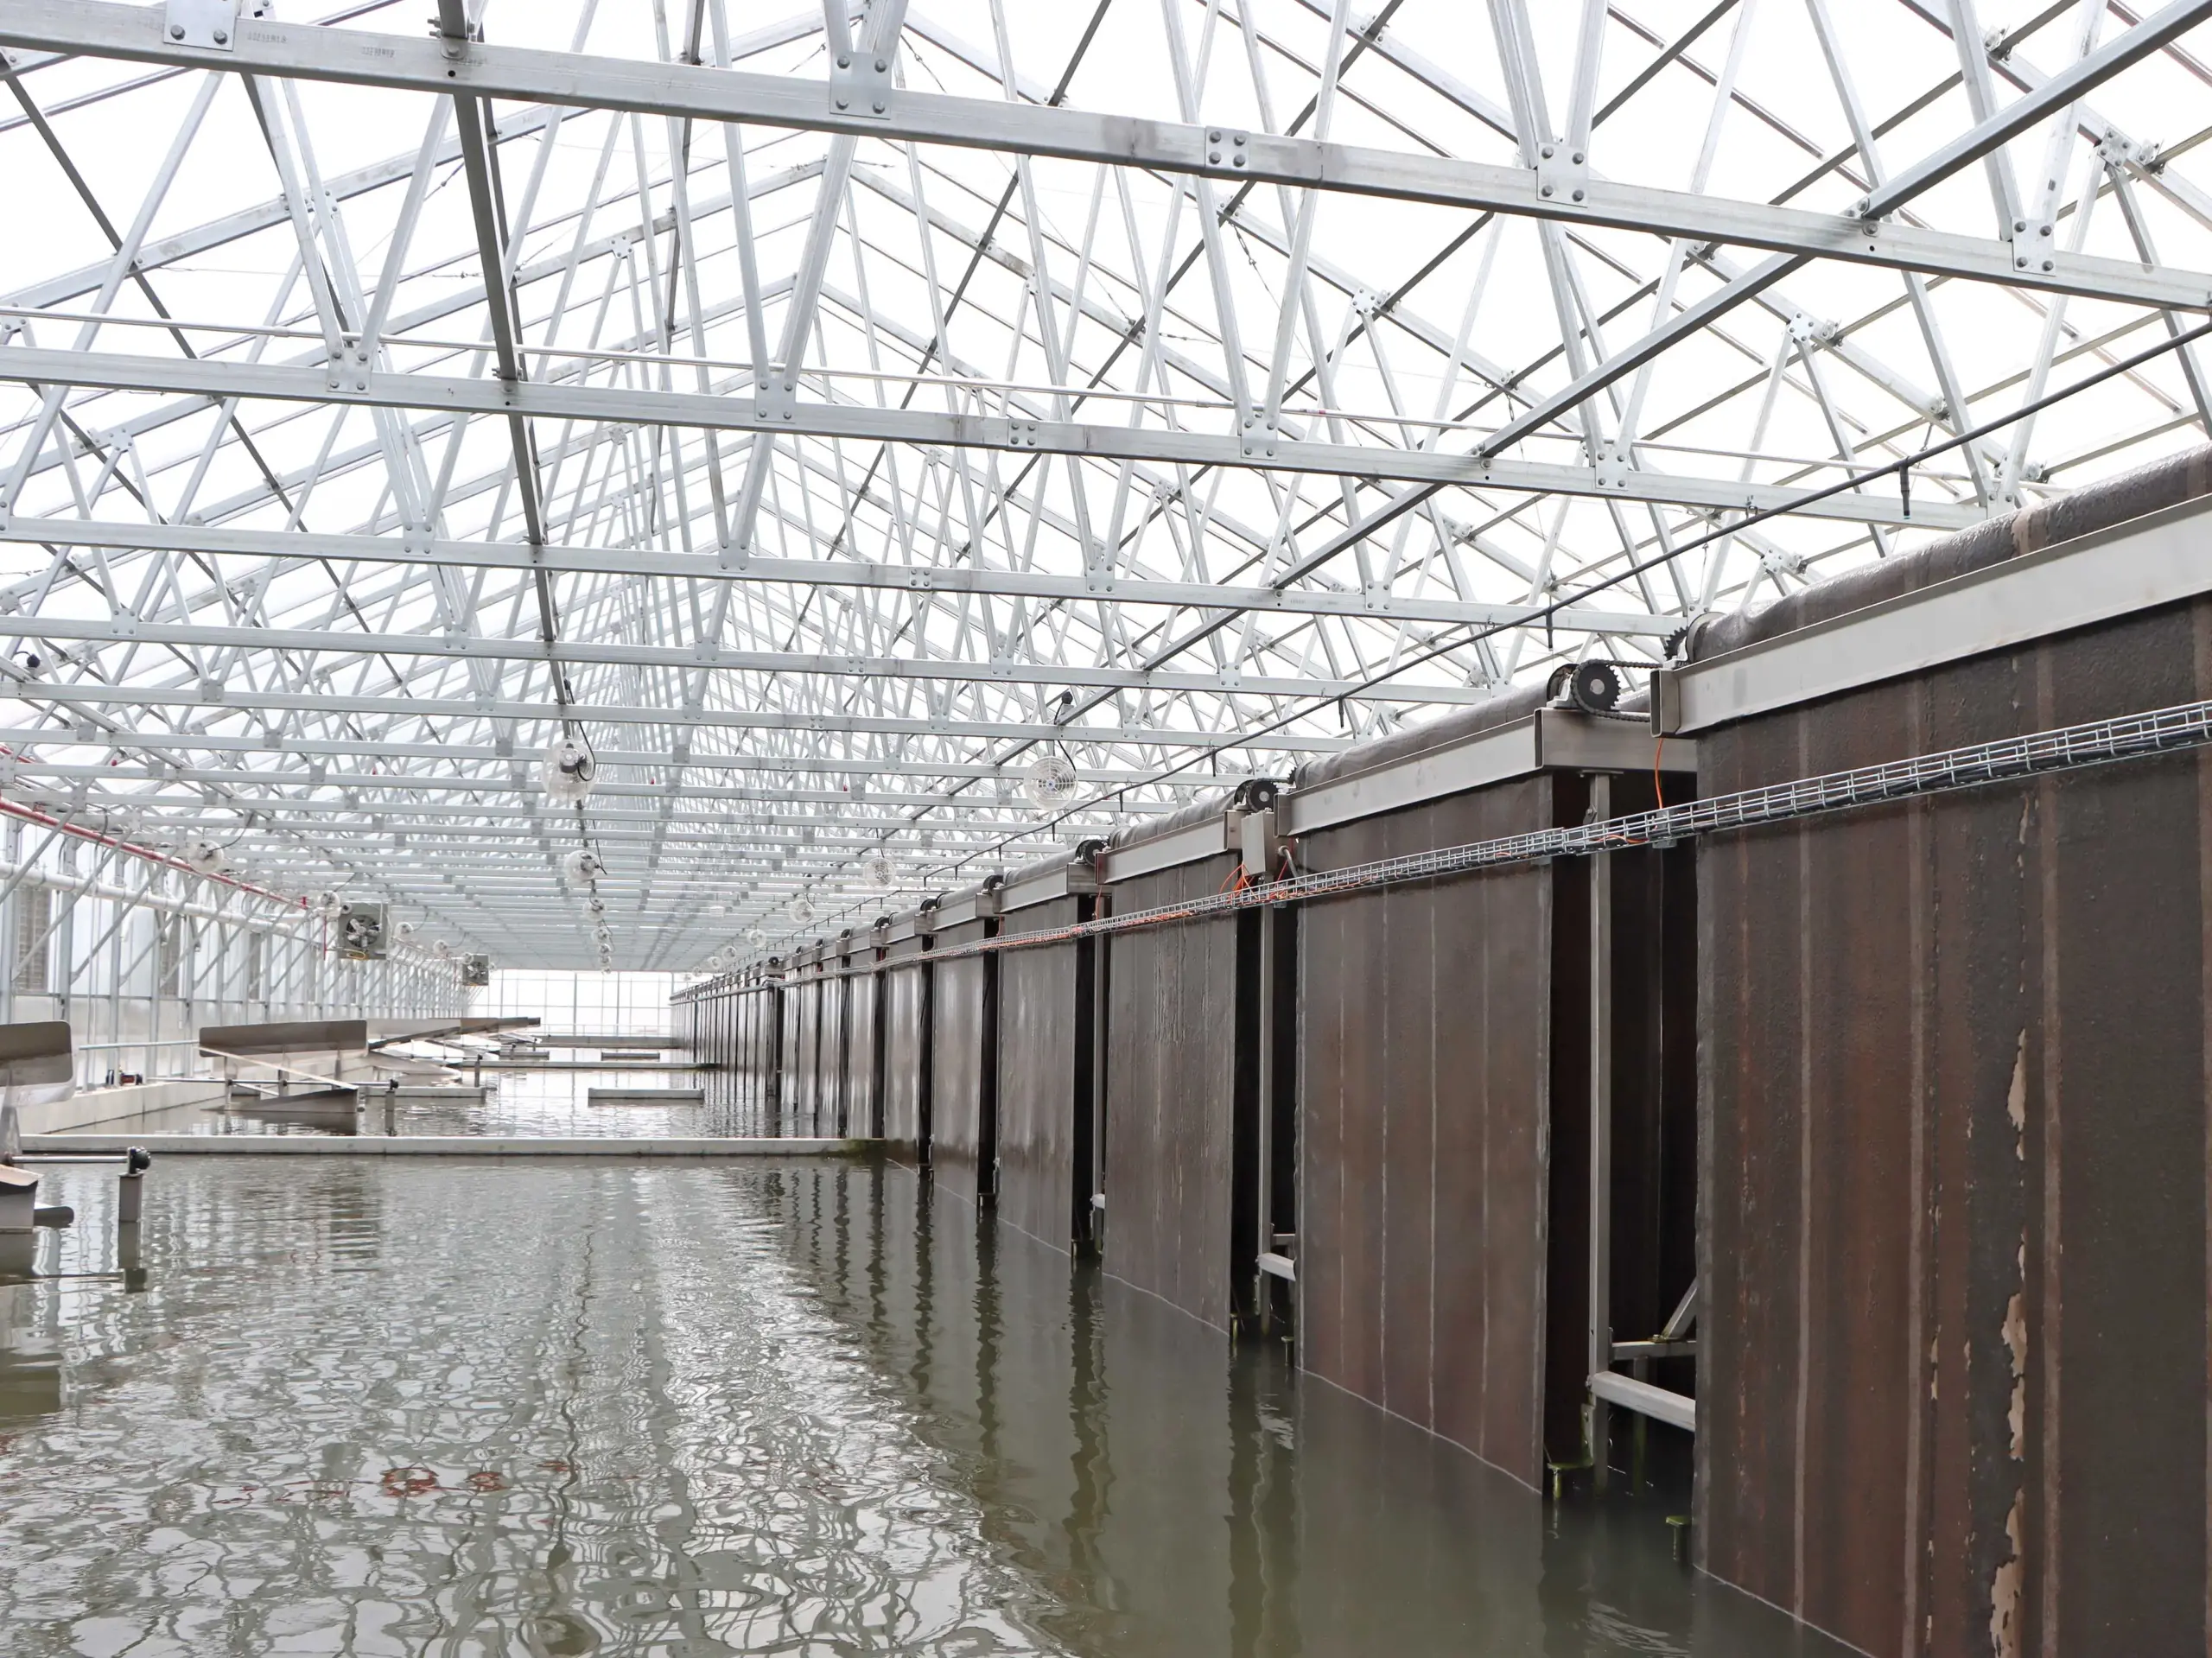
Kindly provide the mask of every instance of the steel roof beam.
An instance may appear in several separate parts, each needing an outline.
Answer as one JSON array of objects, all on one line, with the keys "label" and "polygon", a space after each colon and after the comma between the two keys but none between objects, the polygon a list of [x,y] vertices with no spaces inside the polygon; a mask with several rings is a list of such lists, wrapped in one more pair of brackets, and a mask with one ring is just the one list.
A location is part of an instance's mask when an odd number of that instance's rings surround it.
[{"label": "steel roof beam", "polygon": [[[1581,201],[1543,195],[1535,170],[1262,133],[899,89],[883,116],[836,110],[823,80],[242,19],[232,51],[216,53],[176,45],[164,37],[159,10],[91,0],[0,0],[0,44],[79,54],[526,103],[546,103],[1043,156],[1231,181],[1252,180],[1642,231],[2160,306],[2200,308],[2212,302],[2212,276],[2081,255],[2055,259],[2051,271],[2019,269],[2006,242],[1591,179]],[[1929,166],[1948,162],[1962,139],[1929,156]]]},{"label": "steel roof beam", "polygon": [[[688,645],[645,645],[585,638],[550,642],[459,634],[380,634],[270,627],[144,621],[126,614],[105,621],[44,615],[0,617],[0,637],[64,642],[162,644],[242,652],[266,651],[335,654],[347,657],[440,658],[462,662],[495,660],[729,671],[990,684],[1173,691],[1325,700],[1371,697],[1397,702],[1465,704],[1494,696],[1489,688],[1410,683],[1370,689],[1363,680],[1155,669],[1111,668],[1027,660],[988,661],[739,650],[708,639]],[[668,723],[682,725],[681,709],[671,709]]]},{"label": "steel roof beam", "polygon": [[[813,402],[792,404],[742,397],[358,371],[346,372],[207,359],[182,359],[13,346],[0,350],[0,381],[340,405],[449,410],[467,414],[816,436],[1202,467],[1223,467],[1651,501],[1713,511],[1758,511],[1787,504],[1803,491],[1630,470],[1613,482],[1592,466],[1548,464],[1390,447],[1331,443],[1287,437],[1261,443],[1244,435],[967,415]],[[1980,520],[1980,511],[1922,501],[1908,511],[1899,496],[1853,493],[1819,503],[1810,514],[1864,523],[1961,529]]]},{"label": "steel roof beam", "polygon": [[[207,526],[19,518],[0,527],[0,543],[142,552],[177,551],[282,560],[315,558],[531,573],[541,568],[554,575],[605,575],[1007,597],[1496,626],[1542,619],[1541,607],[1309,588],[1274,588],[1109,575],[1100,580],[976,566],[906,565],[859,559],[806,559],[755,556],[741,561],[645,548],[551,545],[538,552],[522,544],[423,537],[333,534]],[[1631,610],[1574,609],[1555,613],[1553,623],[1561,630],[1661,638],[1680,626],[1680,619]]]}]

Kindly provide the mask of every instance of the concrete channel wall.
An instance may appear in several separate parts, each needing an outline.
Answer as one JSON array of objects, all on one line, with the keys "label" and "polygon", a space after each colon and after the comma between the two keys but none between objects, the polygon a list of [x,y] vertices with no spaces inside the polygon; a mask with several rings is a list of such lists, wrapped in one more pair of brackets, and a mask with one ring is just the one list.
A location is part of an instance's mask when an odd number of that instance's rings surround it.
[{"label": "concrete channel wall", "polygon": [[[1695,1557],[1704,1571],[1873,1655],[2165,1652],[2212,1646],[2207,1354],[2212,1351],[2212,754],[2200,748],[1651,847],[1366,889],[998,954],[997,1043],[977,1050],[963,1010],[957,1050],[985,1053],[998,1089],[995,1134],[960,1105],[963,1167],[995,1166],[997,1215],[1057,1247],[1101,1249],[1107,1273],[1217,1329],[1287,1321],[1308,1373],[1424,1426],[1530,1483],[1578,1457],[1591,1368],[1656,1383],[1695,1433],[1651,1421],[1632,1443],[1694,1460]],[[1208,899],[1282,851],[1309,872],[1673,804],[2212,697],[2212,451],[2202,450],[1691,631],[1638,724],[1512,695],[1305,768],[1264,810],[1251,787],[1122,833],[1095,861],[1094,914],[1115,917]],[[933,1027],[929,914],[916,912],[882,954],[882,1128],[896,1158],[929,1156],[931,1083],[978,1091]],[[1005,913],[1008,935],[1070,924],[1084,905],[1068,892]],[[1659,1334],[1694,1267],[1700,1303],[1667,1346],[1624,1354]],[[773,970],[709,988],[709,1000],[777,995]],[[1615,1408],[1597,1451],[1624,1467],[1633,1420]],[[772,1092],[779,1057],[752,1050]]]}]

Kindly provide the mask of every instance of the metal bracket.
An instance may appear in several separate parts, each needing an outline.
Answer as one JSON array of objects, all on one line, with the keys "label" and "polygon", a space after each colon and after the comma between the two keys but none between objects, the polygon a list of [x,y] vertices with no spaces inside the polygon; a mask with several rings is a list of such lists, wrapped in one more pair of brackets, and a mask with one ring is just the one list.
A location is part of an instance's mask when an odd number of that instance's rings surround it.
[{"label": "metal bracket", "polygon": [[1788,324],[1788,332],[1792,340],[1802,346],[1823,346],[1832,344],[1840,333],[1840,326],[1834,321],[1817,317],[1809,313],[1801,312],[1791,317]]},{"label": "metal bracket", "polygon": [[1600,439],[1595,447],[1593,466],[1599,487],[1614,489],[1625,488],[1630,469],[1629,458],[1624,445],[1616,439]]},{"label": "metal bracket", "polygon": [[1264,410],[1256,410],[1244,416],[1240,433],[1243,456],[1248,460],[1272,458],[1276,455],[1278,445],[1288,442],[1281,435],[1279,426],[1267,420]]},{"label": "metal bracket", "polygon": [[896,90],[893,70],[893,58],[888,51],[871,54],[856,46],[833,59],[829,85],[830,102],[834,113],[866,119],[888,121],[893,109]]},{"label": "metal bracket", "polygon": [[242,6],[238,0],[167,0],[163,31],[168,42],[200,49],[227,52],[234,51],[237,26],[241,18],[265,17],[271,12],[270,0],[250,0]]},{"label": "metal bracket", "polygon": [[1584,200],[1590,179],[1586,152],[1570,149],[1563,143],[1551,140],[1540,146],[1536,169],[1540,197],[1546,199],[1579,203]]},{"label": "metal bracket", "polygon": [[760,423],[789,422],[796,419],[796,379],[772,374],[759,384],[756,393],[756,417]]},{"label": "metal bracket", "polygon": [[1034,420],[1014,419],[1008,421],[1008,441],[1011,447],[1016,448],[1035,448],[1039,447],[1039,422]]},{"label": "metal bracket", "polygon": [[1245,169],[1249,164],[1250,136],[1248,131],[1231,129],[1211,128],[1206,133],[1205,152],[1207,166],[1225,168],[1233,172]]},{"label": "metal bracket", "polygon": [[2012,228],[2015,270],[2049,272],[2054,270],[2056,248],[2055,220],[2048,217],[2031,217],[2014,220]]},{"label": "metal bracket", "polygon": [[2096,154],[2106,166],[2114,168],[2132,168],[2148,175],[2162,170],[2164,160],[2160,146],[2155,143],[2130,142],[2116,133],[2108,131],[2096,145]]}]

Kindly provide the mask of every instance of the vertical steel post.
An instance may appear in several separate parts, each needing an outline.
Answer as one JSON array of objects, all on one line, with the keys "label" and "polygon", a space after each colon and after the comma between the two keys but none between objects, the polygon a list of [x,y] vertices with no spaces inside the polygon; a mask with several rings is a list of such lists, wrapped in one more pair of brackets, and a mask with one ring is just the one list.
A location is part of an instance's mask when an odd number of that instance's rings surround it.
[{"label": "vertical steel post", "polygon": [[[1611,1368],[1613,1337],[1610,1299],[1613,1052],[1612,1032],[1612,853],[1600,852],[1591,856],[1589,880],[1590,1102],[1587,1375],[1594,1375]],[[1594,1395],[1589,1401],[1589,1444],[1594,1490],[1603,1490],[1606,1485],[1610,1407]],[[1596,773],[1591,777],[1590,815],[1594,822],[1611,816],[1611,777]]]}]

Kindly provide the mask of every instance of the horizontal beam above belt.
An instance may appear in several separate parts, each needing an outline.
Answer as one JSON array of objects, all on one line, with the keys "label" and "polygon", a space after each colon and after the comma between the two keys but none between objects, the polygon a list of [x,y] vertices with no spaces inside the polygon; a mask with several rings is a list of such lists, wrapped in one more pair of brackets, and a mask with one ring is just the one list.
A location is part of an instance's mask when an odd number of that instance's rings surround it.
[{"label": "horizontal beam above belt", "polygon": [[[1664,503],[1717,511],[1784,508],[1805,492],[1787,486],[1404,448],[1220,433],[800,401],[794,391],[758,397],[376,371],[365,365],[315,368],[204,358],[166,358],[10,346],[0,351],[0,380],[29,384],[451,412],[462,414],[799,435],[1074,456],[1103,461],[1244,468]],[[1980,509],[1924,499],[1910,510],[1898,494],[1843,492],[1807,507],[1808,514],[1855,522],[1956,529],[1984,518]]]},{"label": "horizontal beam above belt", "polygon": [[2201,308],[2212,301],[2212,276],[2058,251],[2024,269],[2009,243],[1914,226],[1590,178],[1576,192],[1546,194],[1537,170],[1247,130],[890,87],[878,109],[841,109],[827,80],[241,18],[227,49],[200,49],[166,39],[162,9],[82,0],[0,0],[0,45],[288,78],[848,134],[1215,177],[1237,185],[1249,180],[1648,232],[2166,307]]}]

